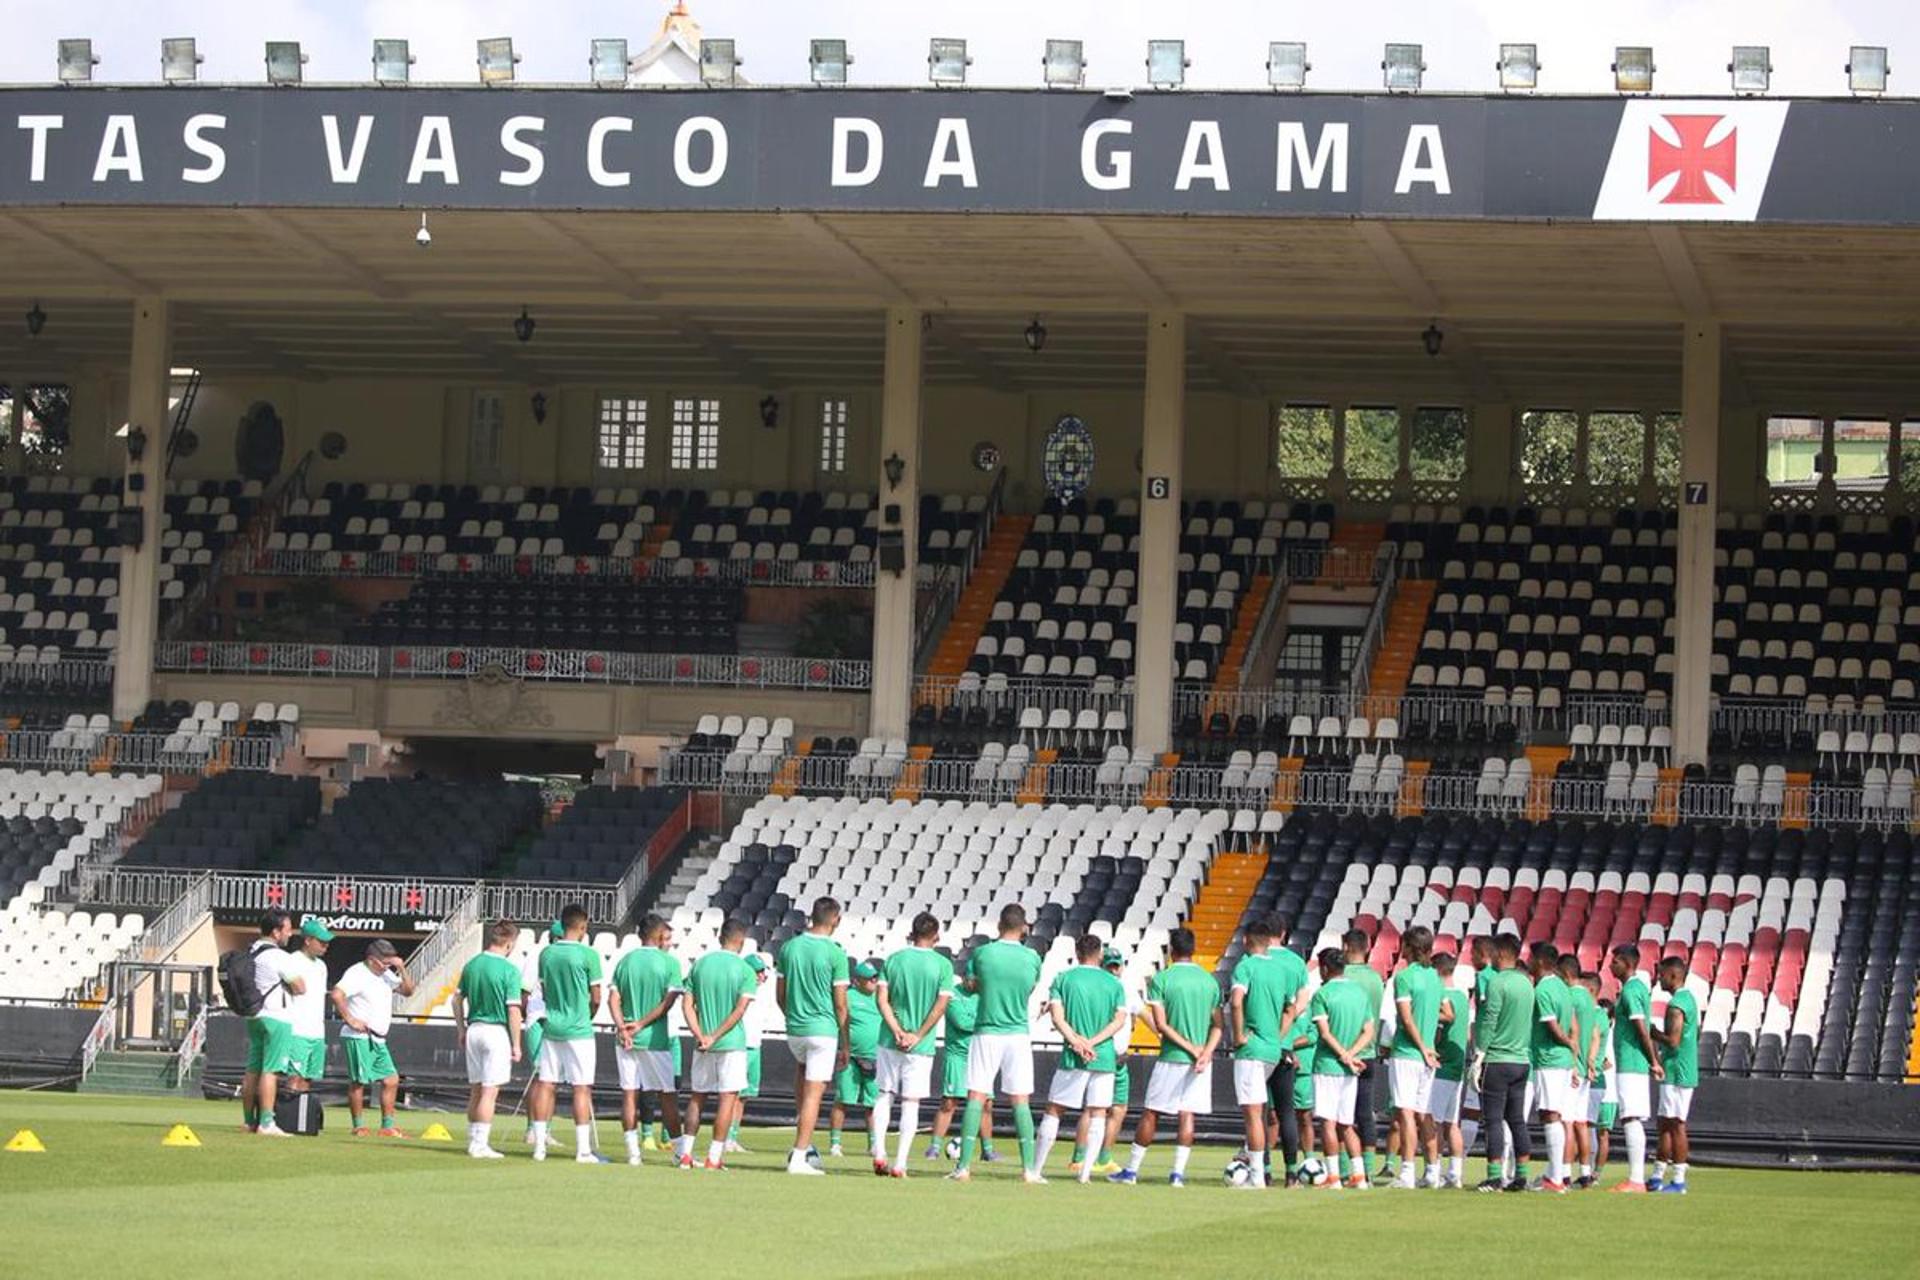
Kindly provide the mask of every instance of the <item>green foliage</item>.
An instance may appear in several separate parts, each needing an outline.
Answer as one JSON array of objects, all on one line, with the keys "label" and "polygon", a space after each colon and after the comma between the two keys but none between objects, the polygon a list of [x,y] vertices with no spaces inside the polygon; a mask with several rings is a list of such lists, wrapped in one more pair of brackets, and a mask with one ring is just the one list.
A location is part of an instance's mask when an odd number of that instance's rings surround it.
[{"label": "green foliage", "polygon": [[1451,481],[1463,478],[1466,471],[1469,416],[1463,408],[1420,408],[1415,411],[1411,424],[1410,467],[1412,478],[1417,481]]},{"label": "green foliage", "polygon": [[1331,473],[1333,465],[1333,411],[1326,406],[1288,405],[1277,410],[1275,416],[1275,468],[1280,475],[1289,478],[1324,478]]},{"label": "green foliage", "polygon": [[1637,486],[1644,476],[1646,425],[1643,415],[1637,413],[1597,412],[1589,415],[1587,457],[1585,476],[1590,486]]},{"label": "green foliage", "polygon": [[[1325,405],[1286,405],[1275,412],[1275,471],[1290,479],[1325,478],[1334,467],[1334,411]],[[1399,411],[1390,407],[1356,407],[1345,410],[1345,473],[1351,479],[1390,480],[1399,476],[1402,421]],[[1410,469],[1415,480],[1457,480],[1465,474],[1468,421],[1466,410],[1456,408],[1424,408],[1415,411],[1411,420]]]},{"label": "green foliage", "polygon": [[1391,480],[1399,474],[1400,415],[1394,408],[1349,408],[1345,415],[1345,470],[1349,479]]},{"label": "green foliage", "polygon": [[1520,415],[1521,446],[1519,464],[1521,479],[1530,484],[1553,486],[1572,486],[1577,476],[1578,415],[1574,412],[1529,410]]}]

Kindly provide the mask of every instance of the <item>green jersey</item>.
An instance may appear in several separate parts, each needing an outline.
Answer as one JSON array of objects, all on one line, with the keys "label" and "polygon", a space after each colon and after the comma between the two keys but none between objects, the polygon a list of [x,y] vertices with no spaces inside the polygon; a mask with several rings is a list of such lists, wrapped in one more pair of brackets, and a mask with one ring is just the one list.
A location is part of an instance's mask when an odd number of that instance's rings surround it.
[{"label": "green jersey", "polygon": [[1651,992],[1648,984],[1636,975],[1628,978],[1622,986],[1615,1004],[1613,1042],[1614,1070],[1626,1074],[1651,1075],[1651,1064],[1638,1032],[1643,1028],[1651,1034]]},{"label": "green jersey", "polygon": [[465,1018],[469,1023],[507,1025],[509,1007],[519,1003],[522,991],[521,970],[509,959],[494,952],[481,952],[466,963],[459,977],[458,988],[465,1007]]},{"label": "green jersey", "polygon": [[603,975],[601,959],[597,951],[585,943],[563,939],[549,944],[541,954],[538,971],[546,1009],[546,1036],[556,1041],[570,1041],[592,1038],[595,1002],[592,988],[600,983]]},{"label": "green jersey", "polygon": [[1277,1063],[1281,1055],[1280,1029],[1298,987],[1289,986],[1291,971],[1272,951],[1257,955],[1246,955],[1236,964],[1231,981],[1232,989],[1242,1000],[1242,1020],[1246,1041],[1235,1050],[1235,1059]]},{"label": "green jersey", "polygon": [[1603,1008],[1595,1000],[1593,1015],[1599,1035],[1599,1045],[1592,1057],[1592,1069],[1591,1078],[1594,1084],[1604,1084],[1612,1063],[1613,1026],[1610,1012]]},{"label": "green jersey", "polygon": [[1020,942],[999,939],[977,948],[968,960],[967,973],[979,998],[979,1004],[975,1031],[980,1034],[1030,1034],[1029,1011],[1032,993],[1040,978],[1042,966],[1040,953]]},{"label": "green jersey", "polygon": [[[1191,961],[1179,961],[1158,972],[1148,981],[1147,1003],[1158,1007],[1166,1025],[1194,1045],[1203,1047],[1211,1031],[1214,1017],[1222,1003],[1218,983],[1208,971]],[[1168,1041],[1162,1044],[1160,1056],[1162,1062],[1190,1063],[1196,1060],[1188,1051]]]},{"label": "green jersey", "polygon": [[[651,1012],[670,994],[683,989],[683,971],[680,962],[670,954],[656,947],[642,946],[626,953],[616,962],[611,983],[620,1000],[622,1017],[629,1022],[637,1021]],[[635,1049],[659,1051],[670,1048],[669,1017],[661,1016],[637,1033],[633,1043]]]},{"label": "green jersey", "polygon": [[840,1031],[834,998],[834,987],[846,987],[850,981],[850,965],[843,947],[829,936],[804,933],[791,938],[779,952],[775,968],[785,982],[785,1013],[787,1032],[790,1037],[837,1037]]},{"label": "green jersey", "polygon": [[1668,1019],[1676,1009],[1683,1016],[1683,1025],[1678,1046],[1658,1045],[1666,1085],[1689,1088],[1696,1087],[1698,1082],[1698,1047],[1699,1011],[1695,995],[1684,986],[1670,994]]},{"label": "green jersey", "polygon": [[875,996],[852,987],[847,991],[849,1044],[849,1057],[871,1059],[876,1055],[882,1027],[882,1021]]},{"label": "green jersey", "polygon": [[945,1054],[965,1059],[977,1022],[979,997],[956,985],[951,992],[944,1019],[943,1032]]},{"label": "green jersey", "polygon": [[1490,984],[1496,971],[1488,964],[1476,970],[1474,985],[1474,1003],[1478,1005],[1486,1000]]},{"label": "green jersey", "polygon": [[[902,1030],[912,1034],[924,1023],[942,995],[948,991],[953,981],[952,963],[946,956],[930,947],[911,946],[896,952],[886,960],[878,984],[885,989],[896,1020]],[[910,1052],[928,1057],[935,1052],[936,1037],[931,1030]]]},{"label": "green jersey", "polygon": [[1529,1064],[1529,1046],[1534,1026],[1535,988],[1523,971],[1516,967],[1492,972],[1474,1027],[1474,1042],[1488,1063]]},{"label": "green jersey", "polygon": [[[1049,1003],[1060,1003],[1066,1023],[1081,1037],[1090,1038],[1106,1030],[1126,1003],[1125,987],[1116,976],[1095,965],[1076,964],[1058,974],[1051,985],[1048,996]],[[1092,1059],[1082,1058],[1067,1047],[1062,1047],[1059,1064],[1062,1069],[1112,1073],[1118,1068],[1114,1037],[1110,1036],[1097,1044]]]},{"label": "green jersey", "polygon": [[1549,1031],[1549,1023],[1556,1024],[1561,1032],[1578,1040],[1578,1026],[1570,990],[1565,982],[1555,974],[1549,973],[1535,984],[1533,1024],[1529,1054],[1533,1068],[1570,1069],[1575,1066],[1575,1052]]},{"label": "green jersey", "polygon": [[[1412,1026],[1419,1030],[1423,1043],[1430,1048],[1434,1048],[1438,1029],[1438,1016],[1442,991],[1441,979],[1430,965],[1414,963],[1403,968],[1394,978],[1393,995],[1397,1006],[1402,1000],[1409,1004],[1412,1015]],[[1397,1020],[1390,1056],[1396,1059],[1422,1061],[1422,1055],[1412,1036],[1408,1020],[1402,1017]]]},{"label": "green jersey", "polygon": [[1349,964],[1342,975],[1366,993],[1370,1002],[1371,1018],[1377,1022],[1382,1017],[1385,995],[1385,981],[1375,970],[1364,964]]},{"label": "green jersey", "polygon": [[1600,1016],[1597,1002],[1583,985],[1571,985],[1569,991],[1574,1016],[1579,1026],[1576,1068],[1582,1076],[1591,1077],[1598,1060],[1594,1051],[1594,1035]]},{"label": "green jersey", "polygon": [[[758,987],[757,976],[742,956],[733,951],[720,950],[707,953],[694,963],[686,979],[686,989],[692,996],[702,1032],[710,1035],[729,1019],[742,997],[752,999]],[[727,1032],[710,1045],[709,1052],[743,1051],[748,1048],[744,1013]]]},{"label": "green jersey", "polygon": [[1449,988],[1441,992],[1441,1005],[1452,1012],[1452,1021],[1438,1026],[1439,1041],[1435,1047],[1438,1058],[1436,1078],[1460,1082],[1464,1077],[1472,1026],[1467,993]]},{"label": "green jersey", "polygon": [[[1368,987],[1343,974],[1321,986],[1314,994],[1308,1015],[1317,1026],[1324,1021],[1326,1033],[1350,1052],[1366,1028],[1377,1022],[1373,997]],[[1321,1074],[1336,1075],[1354,1074],[1322,1039],[1315,1051],[1313,1069]],[[1360,1051],[1362,1059],[1367,1056],[1367,1051]]]}]

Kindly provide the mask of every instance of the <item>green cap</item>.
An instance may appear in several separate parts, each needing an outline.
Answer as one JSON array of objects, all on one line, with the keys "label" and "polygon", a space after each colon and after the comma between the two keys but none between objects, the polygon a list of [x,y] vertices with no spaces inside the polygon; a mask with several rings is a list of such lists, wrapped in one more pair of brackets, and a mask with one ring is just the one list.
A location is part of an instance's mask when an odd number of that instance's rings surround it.
[{"label": "green cap", "polygon": [[307,937],[329,943],[334,940],[335,934],[319,919],[310,917],[303,922],[300,928],[300,932]]},{"label": "green cap", "polygon": [[1107,946],[1103,951],[1101,963],[1103,967],[1110,967],[1124,964],[1124,956],[1120,949],[1114,946]]},{"label": "green cap", "polygon": [[879,969],[869,961],[864,961],[853,967],[852,976],[858,979],[876,979],[879,975]]},{"label": "green cap", "polygon": [[550,938],[555,940],[562,939],[565,933],[564,928],[560,920],[556,919],[550,922],[549,931]]},{"label": "green cap", "polygon": [[762,954],[756,952],[745,957],[746,962],[750,969],[757,973],[764,972],[767,967],[767,962]]}]

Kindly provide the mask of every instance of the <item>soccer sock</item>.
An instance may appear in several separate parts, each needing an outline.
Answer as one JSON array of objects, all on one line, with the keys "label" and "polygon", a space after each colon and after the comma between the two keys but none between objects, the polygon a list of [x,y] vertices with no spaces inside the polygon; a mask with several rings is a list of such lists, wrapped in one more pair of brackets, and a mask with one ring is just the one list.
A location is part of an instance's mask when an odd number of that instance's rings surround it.
[{"label": "soccer sock", "polygon": [[1149,1151],[1148,1147],[1136,1143],[1131,1146],[1130,1158],[1127,1167],[1129,1172],[1137,1174],[1143,1165]]},{"label": "soccer sock", "polygon": [[1035,1127],[1030,1105],[1026,1103],[1017,1103],[1013,1108],[1015,1128],[1018,1140],[1021,1162],[1024,1169],[1032,1170],[1037,1169],[1033,1159],[1035,1150],[1034,1139]]},{"label": "soccer sock", "polygon": [[1547,1150],[1547,1178],[1552,1181],[1562,1181],[1564,1177],[1564,1146],[1566,1135],[1564,1122],[1555,1121],[1546,1123],[1544,1127]]},{"label": "soccer sock", "polygon": [[1448,1172],[1456,1182],[1464,1179],[1465,1158],[1461,1156],[1448,1157]]},{"label": "soccer sock", "polygon": [[899,1119],[899,1131],[897,1139],[897,1151],[894,1163],[895,1168],[904,1169],[909,1158],[918,1123],[920,1103],[919,1099],[910,1098],[902,1100]]},{"label": "soccer sock", "polygon": [[[1088,1129],[1088,1152],[1102,1151],[1105,1136],[1106,1120],[1105,1114],[1090,1117]],[[1081,1182],[1089,1181],[1093,1164],[1093,1160],[1084,1160],[1079,1175]],[[1101,1163],[1105,1163],[1106,1156],[1102,1156]]]},{"label": "soccer sock", "polygon": [[469,1140],[469,1150],[478,1149],[488,1145],[490,1135],[491,1123],[470,1122],[468,1126]]},{"label": "soccer sock", "polygon": [[695,1138],[694,1134],[688,1133],[672,1140],[672,1150],[676,1159],[684,1159],[690,1157],[694,1146]]},{"label": "soccer sock", "polygon": [[1083,1144],[1076,1143],[1072,1150],[1071,1162],[1075,1164],[1079,1164],[1084,1162],[1086,1154],[1086,1148]]},{"label": "soccer sock", "polygon": [[540,1121],[531,1121],[528,1126],[536,1150],[541,1150],[545,1148],[548,1141],[548,1122]]},{"label": "soccer sock", "polygon": [[1187,1165],[1193,1149],[1189,1146],[1176,1145],[1174,1149],[1173,1168],[1171,1172],[1184,1176]]},{"label": "soccer sock", "polygon": [[710,1141],[706,1159],[709,1164],[722,1164],[724,1153],[724,1140],[716,1138]]},{"label": "soccer sock", "polygon": [[1646,1136],[1643,1122],[1637,1119],[1624,1121],[1624,1133],[1629,1165],[1628,1178],[1630,1182],[1643,1183],[1646,1179]]},{"label": "soccer sock", "polygon": [[1397,1154],[1390,1153],[1385,1157],[1384,1168],[1387,1175],[1392,1176],[1398,1173],[1402,1165],[1402,1158]]},{"label": "soccer sock", "polygon": [[383,1110],[381,1117],[381,1127],[384,1129],[391,1129],[395,1127],[395,1118],[394,1114]]},{"label": "soccer sock", "polygon": [[1593,1177],[1594,1166],[1590,1163],[1582,1163],[1579,1167],[1580,1176],[1584,1179]]},{"label": "soccer sock", "polygon": [[255,1127],[259,1124],[260,1110],[255,1106],[249,1105],[243,1107],[243,1115],[244,1123],[250,1127]]},{"label": "soccer sock", "polygon": [[1688,1164],[1683,1162],[1678,1162],[1673,1165],[1673,1183],[1684,1186],[1687,1178]]},{"label": "soccer sock", "polygon": [[1668,1167],[1668,1162],[1664,1160],[1656,1160],[1654,1176],[1655,1180],[1665,1182]]},{"label": "soccer sock", "polygon": [[1061,1118],[1048,1112],[1040,1121],[1037,1141],[1034,1145],[1034,1163],[1029,1167],[1032,1172],[1042,1171],[1058,1136]]},{"label": "soccer sock", "polygon": [[1343,1148],[1338,1155],[1337,1167],[1340,1178],[1344,1180],[1350,1177],[1352,1173],[1350,1156]]},{"label": "soccer sock", "polygon": [[839,1128],[831,1129],[830,1138],[831,1146],[838,1147],[842,1145],[842,1132]]},{"label": "soccer sock", "polygon": [[575,1131],[577,1155],[587,1155],[592,1153],[593,1147],[594,1127],[590,1125],[576,1125]]},{"label": "soccer sock", "polygon": [[1528,1181],[1530,1170],[1528,1162],[1524,1161],[1519,1161],[1515,1167],[1514,1177],[1523,1182]]},{"label": "soccer sock", "polygon": [[1252,1184],[1256,1186],[1265,1186],[1265,1168],[1266,1156],[1264,1152],[1252,1152],[1249,1156],[1249,1161],[1251,1168]]},{"label": "soccer sock", "polygon": [[637,1157],[640,1152],[640,1131],[636,1128],[623,1130],[623,1137],[626,1150],[629,1157]]},{"label": "soccer sock", "polygon": [[884,1092],[878,1095],[869,1117],[869,1151],[874,1160],[882,1162],[886,1160],[885,1136],[892,1120],[893,1094]]},{"label": "soccer sock", "polygon": [[970,1097],[966,1103],[963,1111],[961,1132],[963,1136],[962,1151],[957,1171],[969,1169],[976,1153],[982,1145],[979,1135],[982,1103]]},{"label": "soccer sock", "polygon": [[739,1126],[737,1122],[730,1125],[726,1140],[730,1142],[738,1142]]}]

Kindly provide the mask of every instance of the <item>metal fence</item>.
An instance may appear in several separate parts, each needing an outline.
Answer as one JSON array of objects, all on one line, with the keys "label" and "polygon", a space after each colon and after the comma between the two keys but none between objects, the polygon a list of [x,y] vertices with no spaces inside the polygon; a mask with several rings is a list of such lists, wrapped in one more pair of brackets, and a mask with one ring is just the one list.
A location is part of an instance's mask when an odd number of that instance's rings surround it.
[{"label": "metal fence", "polygon": [[1718,698],[1710,716],[1713,728],[1726,730],[1737,738],[1758,734],[1817,734],[1830,730],[1844,734],[1851,731],[1888,732],[1897,735],[1920,732],[1920,704],[1898,702],[1871,704],[1868,708],[1843,703],[1839,711],[1815,701],[1811,710],[1806,699],[1723,698]]},{"label": "metal fence", "polygon": [[103,689],[111,685],[113,677],[113,663],[111,654],[103,652],[93,657],[63,657],[50,661],[9,662],[0,665],[0,692],[36,691],[51,688],[67,691]]},{"label": "metal fence", "polygon": [[444,578],[581,578],[800,587],[871,587],[876,572],[873,561],[785,560],[746,557],[723,559],[681,557],[672,559],[591,555],[540,555],[461,553],[261,550],[251,557],[252,574],[285,577]]},{"label": "metal fence", "polygon": [[1392,543],[1381,543],[1372,554],[1357,554],[1344,547],[1328,545],[1290,545],[1283,549],[1277,568],[1283,570],[1293,582],[1306,584],[1341,585],[1363,585],[1380,582],[1396,562],[1396,551]]},{"label": "metal fence", "polygon": [[[970,675],[954,676],[923,675],[916,678],[913,698],[915,705],[930,705],[940,710],[950,705],[983,707],[988,709],[1036,707],[1044,712],[1060,709],[1076,712],[1087,708],[1103,713],[1110,710],[1130,711],[1133,693],[1133,680],[1068,681],[1015,677],[996,677],[986,681]],[[1204,689],[1209,686],[1186,686]]]},{"label": "metal fence", "polygon": [[75,770],[136,770],[146,772],[200,772],[213,765],[241,771],[269,771],[275,767],[284,746],[281,737],[226,736],[196,739],[188,736],[151,733],[74,733],[66,731],[20,730],[0,735],[0,762]]},{"label": "metal fence", "polygon": [[408,968],[417,980],[425,980],[460,947],[467,932],[479,924],[482,916],[483,897],[479,883],[469,885],[466,894],[442,919],[435,931],[426,938],[408,959]]},{"label": "metal fence", "polygon": [[1361,638],[1350,675],[1349,689],[1356,699],[1368,693],[1372,665],[1384,638],[1386,623],[1396,585],[1397,560],[1384,554],[1374,562],[1379,569],[1378,589],[1361,633]]}]

